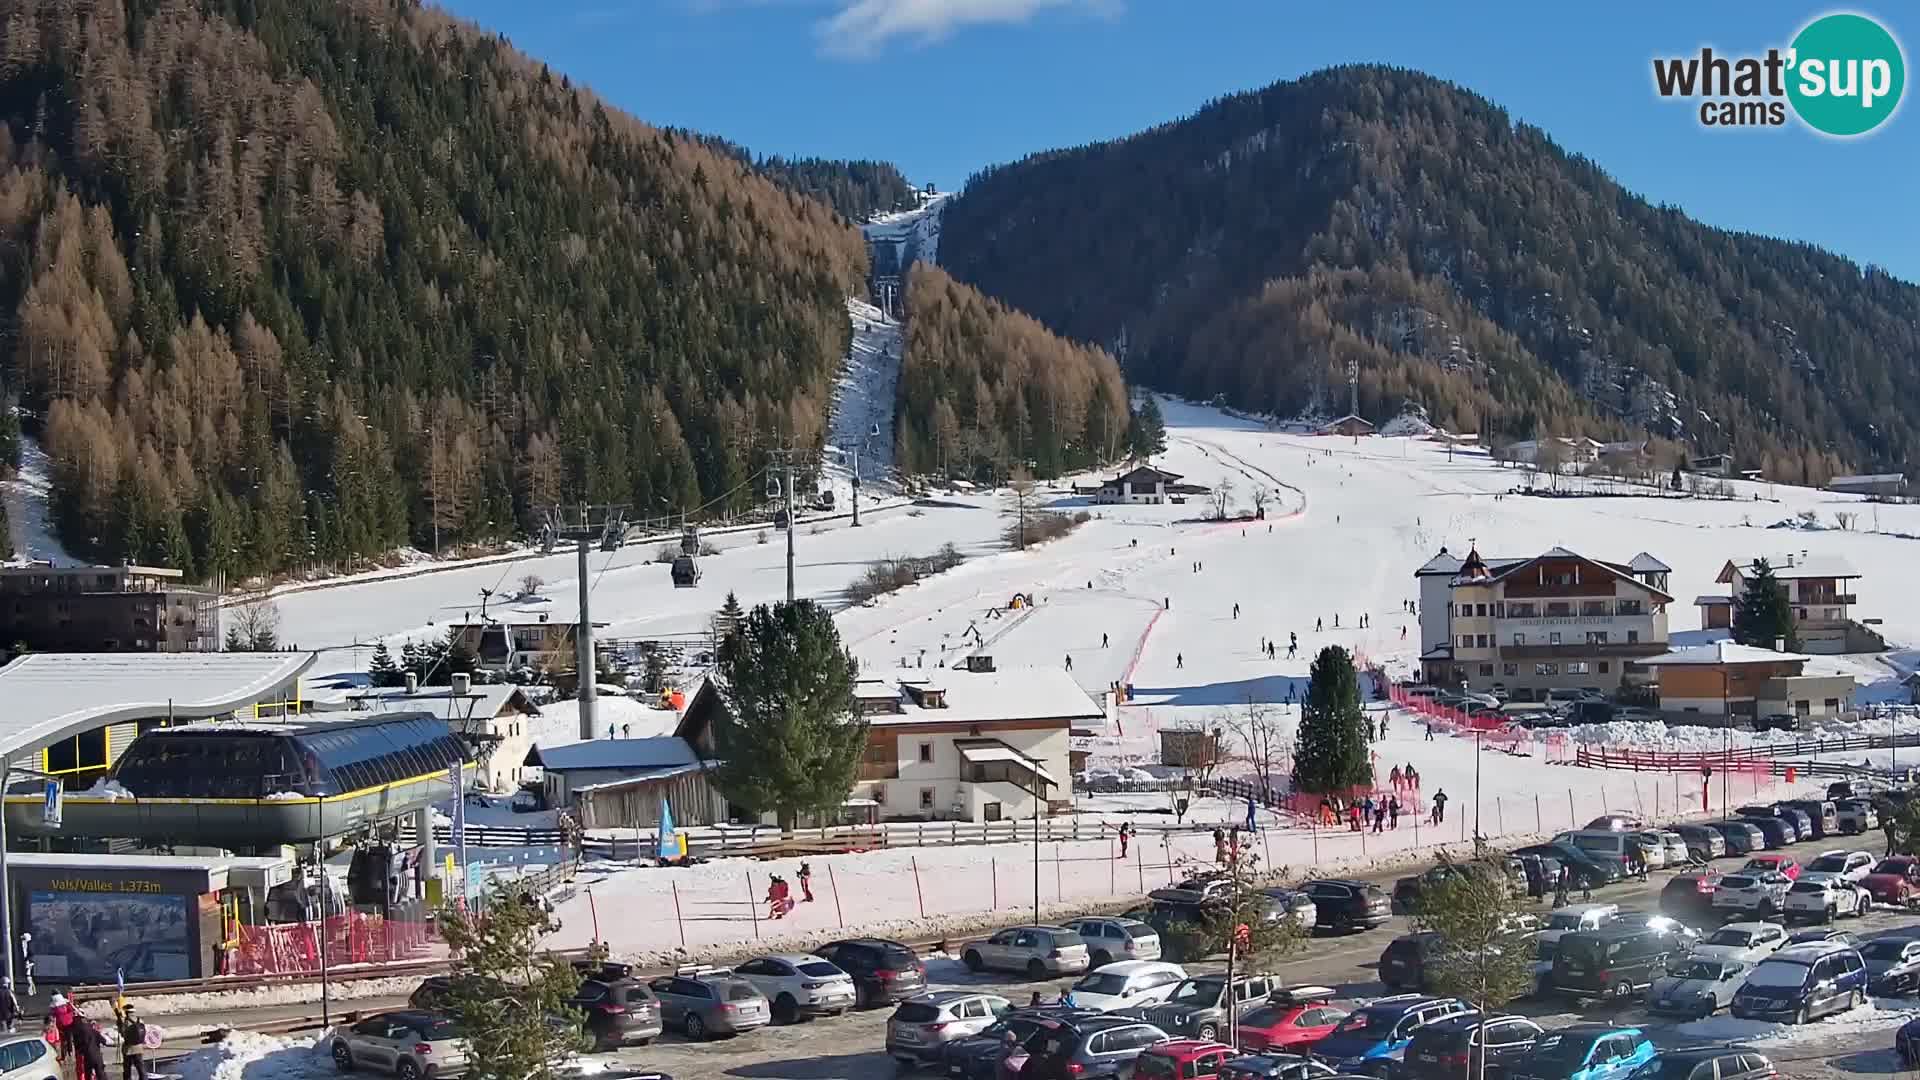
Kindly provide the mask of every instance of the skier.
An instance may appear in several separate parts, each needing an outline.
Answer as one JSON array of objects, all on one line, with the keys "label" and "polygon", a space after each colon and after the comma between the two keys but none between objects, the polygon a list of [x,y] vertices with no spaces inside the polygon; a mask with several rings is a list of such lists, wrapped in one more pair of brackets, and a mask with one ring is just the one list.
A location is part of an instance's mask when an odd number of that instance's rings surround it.
[{"label": "skier", "polygon": [[1403,625],[1400,632],[1400,638],[1404,641],[1406,637],[1407,630],[1405,625]]},{"label": "skier", "polygon": [[1348,811],[1350,826],[1349,831],[1357,832],[1361,831],[1360,824],[1362,810],[1360,805],[1356,803],[1349,806]]},{"label": "skier", "polygon": [[1402,789],[1403,783],[1403,776],[1399,765],[1394,765],[1390,772],[1390,785],[1393,790],[1397,792]]},{"label": "skier", "polygon": [[1233,619],[1237,620],[1240,612],[1240,605],[1236,602],[1233,606],[1232,611],[1233,615]]},{"label": "skier", "polygon": [[1071,671],[1073,666],[1072,658],[1069,652],[1065,657],[1065,670]]},{"label": "skier", "polygon": [[1387,736],[1388,722],[1387,716],[1383,714],[1380,721],[1379,728],[1379,739],[1384,741]]},{"label": "skier", "polygon": [[104,1040],[102,1034],[90,1018],[77,1014],[66,1041],[72,1045],[77,1080],[105,1080],[103,1053]]},{"label": "skier", "polygon": [[134,1004],[130,1002],[116,1002],[114,1008],[123,1065],[123,1080],[146,1080],[147,1075],[145,1062],[147,1033],[145,1023],[137,1017]]},{"label": "skier", "polygon": [[1433,725],[1430,718],[1423,721],[1425,729],[1425,741],[1434,741],[1434,736]]},{"label": "skier", "polygon": [[1400,816],[1404,808],[1397,795],[1390,797],[1389,808],[1391,818],[1390,828],[1397,830]]},{"label": "skier", "polygon": [[1442,824],[1445,819],[1445,806],[1448,798],[1443,789],[1438,790],[1433,798],[1433,810],[1432,823],[1436,825]]},{"label": "skier", "polygon": [[1389,808],[1387,803],[1383,801],[1376,806],[1372,832],[1379,834],[1383,832],[1389,815]]},{"label": "skier", "polygon": [[1176,653],[1176,669],[1184,669],[1184,658],[1182,653]]},{"label": "skier", "polygon": [[791,906],[790,890],[784,879],[776,875],[771,878],[766,897],[770,910],[770,917],[774,919],[784,918]]},{"label": "skier", "polygon": [[810,884],[811,875],[810,866],[804,862],[799,867],[796,875],[802,891],[802,898],[804,902],[814,902],[815,898],[811,891]]},{"label": "skier", "polygon": [[1334,627],[1339,629],[1340,625],[1340,618],[1337,612],[1334,618]]},{"label": "skier", "polygon": [[1365,827],[1372,824],[1375,813],[1375,801],[1369,794],[1361,804],[1360,831],[1364,831]]},{"label": "skier", "polygon": [[1323,622],[1320,618],[1316,618],[1316,632],[1321,632],[1323,629]]},{"label": "skier", "polygon": [[11,978],[0,976],[0,1030],[9,1035],[15,1032],[20,1013],[19,1002],[13,991]]},{"label": "skier", "polygon": [[1133,830],[1130,822],[1123,822],[1119,829],[1119,857],[1124,860],[1128,855],[1128,849],[1133,834]]},{"label": "skier", "polygon": [[1216,854],[1216,863],[1223,865],[1227,862],[1227,844],[1223,829],[1215,828],[1212,833]]},{"label": "skier", "polygon": [[1571,870],[1567,863],[1561,862],[1555,878],[1555,892],[1554,907],[1565,906],[1568,902],[1571,883]]},{"label": "skier", "polygon": [[1103,632],[1102,637],[1102,648],[1104,649],[1109,647],[1109,635]]},{"label": "skier", "polygon": [[1254,799],[1250,795],[1246,800],[1246,828],[1248,832],[1253,832],[1257,831],[1256,813],[1256,804]]}]

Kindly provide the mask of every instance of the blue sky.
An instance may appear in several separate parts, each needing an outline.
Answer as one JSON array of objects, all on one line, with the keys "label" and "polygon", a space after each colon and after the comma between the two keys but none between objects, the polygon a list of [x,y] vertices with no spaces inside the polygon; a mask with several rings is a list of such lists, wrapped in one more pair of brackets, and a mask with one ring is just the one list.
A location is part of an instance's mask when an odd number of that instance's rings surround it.
[{"label": "blue sky", "polygon": [[[1920,169],[1920,107],[1910,101],[1872,136],[1841,142],[1800,128],[1712,131],[1699,124],[1695,105],[1655,98],[1650,71],[1651,57],[1699,52],[1746,53],[1784,45],[1809,18],[1836,9],[1812,4],[1700,2],[1582,4],[1289,0],[543,0],[444,0],[454,12],[495,31],[644,120],[723,134],[759,153],[893,160],[913,181],[955,188],[979,167],[1046,149],[1118,136],[1190,113],[1210,98],[1346,62],[1382,62],[1424,70],[1476,90],[1606,168],[1627,187],[1711,224],[1812,242],[1920,282],[1920,211],[1913,200]],[[1900,37],[1911,65],[1920,46],[1920,12],[1885,2],[1845,8],[1874,16]]]}]

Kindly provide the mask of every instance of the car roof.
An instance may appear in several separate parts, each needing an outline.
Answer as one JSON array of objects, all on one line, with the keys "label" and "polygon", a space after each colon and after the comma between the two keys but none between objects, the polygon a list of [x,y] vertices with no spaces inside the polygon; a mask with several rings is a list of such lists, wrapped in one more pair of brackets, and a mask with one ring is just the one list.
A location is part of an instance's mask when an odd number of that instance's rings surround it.
[{"label": "car roof", "polygon": [[1757,920],[1731,922],[1724,924],[1717,929],[1734,929],[1746,931],[1754,931],[1767,928],[1785,929],[1776,924]]},{"label": "car roof", "polygon": [[919,1003],[942,1005],[970,998],[982,996],[1004,996],[984,990],[936,990],[913,996],[907,1001]]},{"label": "car roof", "polygon": [[1571,904],[1556,908],[1547,913],[1550,915],[1565,914],[1584,915],[1594,911],[1603,910],[1618,912],[1619,908],[1617,903],[1593,902],[1589,903]]},{"label": "car roof", "polygon": [[1353,879],[1331,878],[1314,878],[1302,883],[1303,885],[1318,884],[1334,884],[1351,887],[1362,888],[1375,888],[1374,883]]},{"label": "car roof", "polygon": [[813,954],[791,953],[766,954],[758,958],[763,959],[783,961],[796,966],[803,963],[816,962],[825,962],[824,958]]},{"label": "car roof", "polygon": [[1135,959],[1109,963],[1088,974],[1100,973],[1129,974],[1166,971],[1185,972],[1180,966],[1171,962],[1155,960],[1139,960]]},{"label": "car roof", "polygon": [[1662,1049],[1657,1052],[1662,1060],[1702,1061],[1737,1053],[1763,1053],[1758,1050],[1742,1045],[1730,1043],[1724,1045]]},{"label": "car roof", "polygon": [[872,937],[855,937],[853,938],[839,939],[820,946],[822,948],[843,945],[882,948],[897,948],[912,952],[911,947],[896,941]]},{"label": "car roof", "polygon": [[1638,1027],[1627,1025],[1620,1025],[1597,1022],[1579,1022],[1555,1029],[1547,1034],[1579,1035],[1584,1037],[1616,1034],[1645,1035]]},{"label": "car roof", "polygon": [[1165,1056],[1195,1055],[1216,1050],[1224,1050],[1230,1053],[1235,1052],[1231,1046],[1213,1040],[1180,1038],[1153,1045],[1145,1051]]},{"label": "car roof", "polygon": [[1769,959],[1784,959],[1802,962],[1816,960],[1827,955],[1854,950],[1854,946],[1845,942],[1828,940],[1790,945],[1773,954]]}]

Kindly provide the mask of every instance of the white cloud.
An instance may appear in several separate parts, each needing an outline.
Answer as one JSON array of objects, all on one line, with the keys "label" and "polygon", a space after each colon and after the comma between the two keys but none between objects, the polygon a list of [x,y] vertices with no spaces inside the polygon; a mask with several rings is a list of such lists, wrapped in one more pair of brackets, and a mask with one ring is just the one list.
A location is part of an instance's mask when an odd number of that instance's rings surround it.
[{"label": "white cloud", "polygon": [[851,57],[870,56],[900,38],[921,44],[939,41],[965,26],[1025,22],[1044,10],[1073,10],[1107,16],[1118,12],[1122,0],[840,0],[840,11],[819,23],[817,30],[824,52]]}]

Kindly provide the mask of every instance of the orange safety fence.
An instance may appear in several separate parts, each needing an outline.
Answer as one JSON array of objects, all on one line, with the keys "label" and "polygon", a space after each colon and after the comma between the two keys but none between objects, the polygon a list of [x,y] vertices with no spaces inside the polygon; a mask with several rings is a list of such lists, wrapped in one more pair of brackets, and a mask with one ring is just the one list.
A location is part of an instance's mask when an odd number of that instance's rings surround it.
[{"label": "orange safety fence", "polygon": [[[428,922],[394,920],[371,914],[356,912],[324,920],[328,967],[351,964],[380,963],[426,956],[433,934]],[[297,923],[238,927],[233,939],[225,973],[238,975],[315,974],[321,970],[317,923]]]}]

